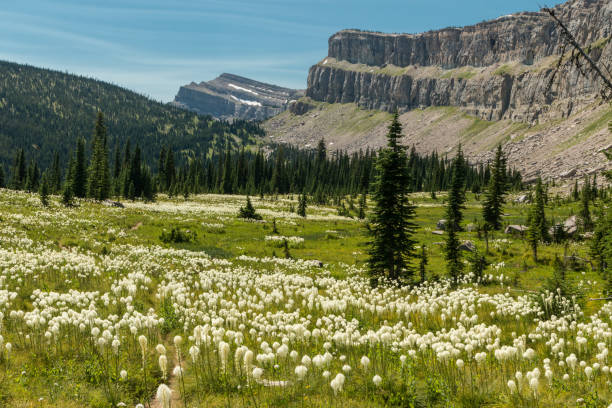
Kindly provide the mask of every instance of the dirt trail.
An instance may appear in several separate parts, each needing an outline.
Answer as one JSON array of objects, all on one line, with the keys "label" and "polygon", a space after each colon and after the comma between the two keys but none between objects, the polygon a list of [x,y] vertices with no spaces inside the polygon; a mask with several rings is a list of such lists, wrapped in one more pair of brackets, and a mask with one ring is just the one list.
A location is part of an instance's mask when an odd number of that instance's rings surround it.
[{"label": "dirt trail", "polygon": [[[171,374],[176,364],[169,361],[168,366],[168,378],[166,382],[165,382],[170,388],[172,392],[171,397],[171,408],[182,408],[183,406],[180,392],[179,379],[175,376]],[[150,402],[150,408],[163,408],[162,401],[155,395]]]}]

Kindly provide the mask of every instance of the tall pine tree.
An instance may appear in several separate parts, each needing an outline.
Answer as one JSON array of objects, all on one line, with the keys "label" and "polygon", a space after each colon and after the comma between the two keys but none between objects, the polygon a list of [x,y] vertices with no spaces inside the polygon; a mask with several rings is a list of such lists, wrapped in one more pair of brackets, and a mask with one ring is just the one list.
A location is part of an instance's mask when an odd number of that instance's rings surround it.
[{"label": "tall pine tree", "polygon": [[372,217],[372,239],[370,243],[368,265],[373,284],[378,284],[378,279],[384,277],[396,282],[411,280],[415,271],[415,267],[409,263],[414,256],[415,242],[412,238],[417,227],[413,221],[415,217],[415,208],[409,201],[410,178],[407,165],[407,159],[405,148],[399,144],[402,130],[397,111],[390,126],[387,137],[387,147],[381,151],[377,165],[378,171],[373,198],[375,205]]},{"label": "tall pine tree", "polygon": [[446,214],[447,220],[447,239],[445,247],[445,258],[447,262],[447,270],[454,284],[458,284],[459,279],[463,272],[463,263],[461,259],[460,243],[458,234],[461,230],[462,211],[465,207],[465,172],[466,166],[460,145],[457,155],[453,161],[451,169],[451,183]]},{"label": "tall pine tree", "polygon": [[491,176],[488,188],[486,194],[486,198],[483,207],[483,217],[490,230],[497,230],[501,229],[502,223],[503,205],[505,202],[505,196],[508,191],[508,187],[506,173],[506,160],[501,145],[498,145],[495,158],[491,172]]},{"label": "tall pine tree", "polygon": [[69,170],[72,174],[71,185],[71,190],[75,197],[82,198],[86,196],[87,190],[87,172],[85,152],[85,141],[80,137],[77,142],[76,155],[73,164],[74,168]]},{"label": "tall pine tree", "polygon": [[90,164],[89,173],[88,193],[89,197],[93,198],[100,201],[107,199],[110,194],[110,180],[108,160],[107,141],[106,126],[105,126],[102,112],[98,112],[95,128],[92,146],[93,150]]},{"label": "tall pine tree", "polygon": [[537,263],[538,257],[538,245],[540,241],[549,241],[548,226],[545,214],[545,202],[544,191],[541,178],[538,178],[535,190],[534,204],[533,203],[528,216],[528,224],[527,239],[532,249],[534,259]]}]

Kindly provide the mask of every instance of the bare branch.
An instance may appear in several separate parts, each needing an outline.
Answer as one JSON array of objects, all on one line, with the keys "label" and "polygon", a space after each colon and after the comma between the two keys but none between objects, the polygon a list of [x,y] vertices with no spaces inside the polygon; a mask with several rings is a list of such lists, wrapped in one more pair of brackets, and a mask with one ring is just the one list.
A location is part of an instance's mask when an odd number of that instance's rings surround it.
[{"label": "bare branch", "polygon": [[[562,35],[565,39],[573,48],[569,62],[574,64],[582,75],[585,76],[586,72],[584,66],[579,57],[582,56],[587,62],[590,68],[603,82],[607,91],[602,89],[602,97],[609,100],[612,95],[612,80],[605,75],[599,67],[588,54],[580,45],[564,23],[558,18],[553,10],[549,8],[544,8],[543,11],[549,14],[553,19],[561,30]],[[562,53],[557,68],[553,74],[553,78],[562,66],[563,55]],[[565,51],[565,43],[562,50]]]}]

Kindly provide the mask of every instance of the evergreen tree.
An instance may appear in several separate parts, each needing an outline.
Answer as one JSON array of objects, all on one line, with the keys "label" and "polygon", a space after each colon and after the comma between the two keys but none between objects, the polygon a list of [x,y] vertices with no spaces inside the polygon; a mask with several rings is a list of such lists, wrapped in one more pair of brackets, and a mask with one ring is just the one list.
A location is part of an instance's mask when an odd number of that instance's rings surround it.
[{"label": "evergreen tree", "polygon": [[92,155],[89,169],[88,196],[100,201],[107,199],[110,193],[110,180],[108,160],[107,141],[106,127],[104,124],[103,114],[98,111],[92,145]]},{"label": "evergreen tree", "polygon": [[28,167],[25,185],[25,189],[29,192],[37,191],[39,187],[40,179],[40,171],[36,162],[33,159]]},{"label": "evergreen tree", "polygon": [[142,166],[141,159],[141,150],[138,144],[135,149],[132,157],[130,166],[129,171],[129,178],[128,197],[132,200],[138,197],[142,197],[143,187],[143,182],[141,170]]},{"label": "evergreen tree", "polygon": [[468,256],[468,261],[470,265],[472,274],[474,275],[474,282],[479,282],[482,280],[485,269],[487,268],[489,264],[485,256],[483,255],[477,249]]},{"label": "evergreen tree", "polygon": [[87,191],[87,170],[85,162],[85,142],[81,137],[77,142],[76,155],[74,163],[74,168],[72,171],[72,175],[71,186],[74,196],[81,198],[85,198]]},{"label": "evergreen tree", "polygon": [[283,147],[279,146],[276,152],[276,158],[273,171],[271,182],[271,188],[273,193],[283,194],[286,193],[285,184],[285,177],[284,160]]},{"label": "evergreen tree", "polygon": [[584,232],[592,230],[593,224],[590,211],[590,207],[589,203],[591,190],[587,179],[583,188],[581,195],[581,204],[578,216],[579,218],[581,227]]},{"label": "evergreen tree", "polygon": [[232,168],[231,155],[229,147],[229,142],[226,147],[224,163],[222,179],[221,184],[221,192],[224,194],[232,194],[233,181],[232,176]]},{"label": "evergreen tree", "polygon": [[4,188],[6,187],[5,174],[4,170],[4,166],[0,163],[0,188]]},{"label": "evergreen tree", "polygon": [[458,284],[459,279],[463,271],[463,263],[461,259],[460,243],[458,237],[458,233],[461,229],[462,211],[465,207],[465,164],[463,155],[460,146],[458,152],[453,162],[451,169],[452,176],[447,208],[446,214],[447,220],[447,239],[445,249],[445,258],[447,262],[447,270],[452,279],[454,284]]},{"label": "evergreen tree", "polygon": [[168,191],[175,181],[176,177],[176,173],[174,153],[169,145],[166,151],[165,170],[165,189]]},{"label": "evergreen tree", "polygon": [[62,193],[62,202],[64,206],[69,207],[67,206],[72,206],[73,202],[73,195],[72,191],[71,182],[67,180],[64,184],[64,187]]},{"label": "evergreen tree", "polygon": [[365,211],[367,207],[366,196],[364,193],[362,193],[359,200],[358,217],[360,219],[365,219],[366,215]]},{"label": "evergreen tree", "polygon": [[419,265],[420,278],[420,282],[423,283],[426,281],[426,267],[428,264],[428,260],[426,246],[423,244],[421,247],[421,251]]},{"label": "evergreen tree", "polygon": [[49,190],[54,194],[60,191],[61,187],[61,178],[62,180],[60,161],[59,153],[56,151],[54,154],[52,165],[50,171],[49,178],[48,183],[49,181]]},{"label": "evergreen tree", "polygon": [[249,196],[247,196],[246,203],[245,207],[240,207],[238,217],[240,218],[249,219],[260,220],[262,219],[261,215],[257,214],[252,204]]},{"label": "evergreen tree", "polygon": [[489,183],[483,208],[483,218],[488,225],[490,230],[499,230],[502,225],[502,217],[503,209],[502,207],[505,202],[505,196],[508,190],[506,175],[506,160],[501,145],[498,145]]},{"label": "evergreen tree", "polygon": [[298,197],[298,205],[297,214],[300,216],[305,218],[307,214],[306,212],[307,206],[307,199],[305,194],[303,194]]},{"label": "evergreen tree", "polygon": [[540,241],[549,242],[548,223],[545,214],[545,195],[542,184],[541,178],[538,178],[535,190],[535,196],[533,204],[528,215],[528,223],[527,240],[533,252],[534,261],[538,262],[538,245]]},{"label": "evergreen tree", "polygon": [[399,114],[395,112],[387,137],[387,147],[381,151],[377,165],[378,173],[373,198],[376,204],[372,218],[372,234],[373,238],[370,243],[368,266],[373,285],[377,283],[379,278],[386,277],[393,281],[398,282],[411,279],[414,274],[414,267],[408,262],[414,255],[415,242],[412,237],[416,229],[414,222],[415,214],[415,207],[410,203],[408,195],[410,186],[410,177],[408,171],[405,148],[399,144],[402,130],[399,120]]},{"label": "evergreen tree", "polygon": [[465,209],[466,196],[465,191],[466,165],[465,159],[460,145],[459,145],[457,154],[453,162],[451,169],[452,179],[449,194],[449,199],[447,209],[447,220],[449,224],[452,223],[452,227],[457,231],[462,231],[461,223],[463,219],[462,211]]},{"label": "evergreen tree", "polygon": [[10,185],[12,189],[21,190],[23,189],[26,181],[27,172],[25,154],[23,149],[19,149],[16,153],[12,173],[12,177]]},{"label": "evergreen tree", "polygon": [[46,207],[49,205],[49,186],[47,174],[45,173],[42,178],[39,189],[39,193],[41,204]]}]

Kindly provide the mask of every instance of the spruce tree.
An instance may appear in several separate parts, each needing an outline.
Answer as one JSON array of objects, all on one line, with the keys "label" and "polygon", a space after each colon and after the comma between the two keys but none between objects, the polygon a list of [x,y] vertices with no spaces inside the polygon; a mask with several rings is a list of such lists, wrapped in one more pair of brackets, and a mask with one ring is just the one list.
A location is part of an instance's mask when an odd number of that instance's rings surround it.
[{"label": "spruce tree", "polygon": [[47,174],[45,173],[42,178],[39,189],[39,193],[41,204],[46,207],[49,205],[49,186]]},{"label": "spruce tree", "polygon": [[87,169],[85,161],[85,141],[80,137],[77,142],[76,155],[74,163],[74,168],[72,171],[72,176],[71,185],[74,196],[81,198],[85,198],[87,191]]},{"label": "spruce tree", "polygon": [[421,247],[421,251],[419,265],[420,278],[420,282],[423,283],[426,281],[426,267],[428,264],[428,259],[426,247],[424,244]]},{"label": "spruce tree", "polygon": [[360,219],[365,219],[366,215],[365,211],[367,207],[366,196],[364,193],[362,193],[359,200],[358,217]]},{"label": "spruce tree", "polygon": [[48,183],[49,181],[49,190],[54,194],[60,191],[61,185],[61,177],[62,179],[59,153],[56,151],[54,154],[52,165],[50,171],[49,178]]},{"label": "spruce tree", "polygon": [[412,238],[417,228],[413,221],[415,217],[415,208],[409,200],[410,177],[408,171],[405,148],[399,144],[402,130],[399,120],[399,114],[395,112],[387,137],[387,147],[381,151],[377,165],[378,172],[373,195],[375,206],[372,217],[372,239],[369,243],[369,256],[368,265],[372,284],[377,284],[379,279],[385,277],[395,282],[407,281],[413,278],[415,268],[409,262],[414,256],[415,242]]},{"label": "spruce tree", "polygon": [[92,155],[89,169],[88,196],[97,200],[102,201],[108,198],[110,193],[110,180],[108,160],[107,141],[106,127],[104,124],[103,114],[98,111],[92,145]]},{"label": "spruce tree", "polygon": [[447,262],[447,270],[455,285],[458,284],[459,279],[463,272],[463,263],[461,259],[460,243],[458,234],[461,229],[462,211],[465,207],[465,202],[466,198],[465,193],[465,162],[460,146],[457,155],[453,161],[451,172],[452,175],[446,214],[447,220],[447,239],[445,249],[445,258]]},{"label": "spruce tree", "polygon": [[305,194],[301,194],[298,198],[298,205],[297,214],[300,216],[305,218],[307,214],[306,212],[307,206],[307,199]]},{"label": "spruce tree", "polygon": [[507,194],[508,188],[506,173],[506,160],[501,145],[498,145],[495,158],[491,172],[490,180],[486,195],[485,201],[483,207],[483,218],[488,225],[490,230],[499,230],[502,225],[503,204],[505,203],[505,195]]},{"label": "spruce tree", "polygon": [[579,218],[581,227],[584,232],[592,230],[593,224],[590,211],[590,207],[589,203],[591,190],[587,178],[587,180],[581,194],[581,204],[578,216]]},{"label": "spruce tree", "polygon": [[229,143],[226,147],[222,179],[221,184],[221,192],[224,194],[232,194],[233,183],[232,174],[232,166],[230,148],[229,150]]},{"label": "spruce tree", "polygon": [[238,217],[240,218],[249,219],[260,220],[262,219],[261,215],[257,214],[252,204],[249,196],[247,196],[246,199],[246,203],[245,207],[240,207]]},{"label": "spruce tree", "polygon": [[5,188],[6,186],[5,175],[4,168],[3,164],[0,163],[0,188]]},{"label": "spruce tree", "polygon": [[12,173],[12,177],[10,185],[11,189],[21,190],[23,189],[26,181],[27,171],[26,164],[25,153],[23,149],[19,149],[16,153]]},{"label": "spruce tree", "polygon": [[535,190],[535,194],[534,201],[528,215],[528,223],[527,240],[533,252],[534,261],[538,262],[538,245],[540,241],[547,242],[549,241],[548,225],[545,214],[545,202],[544,191],[541,178],[538,178]]}]

